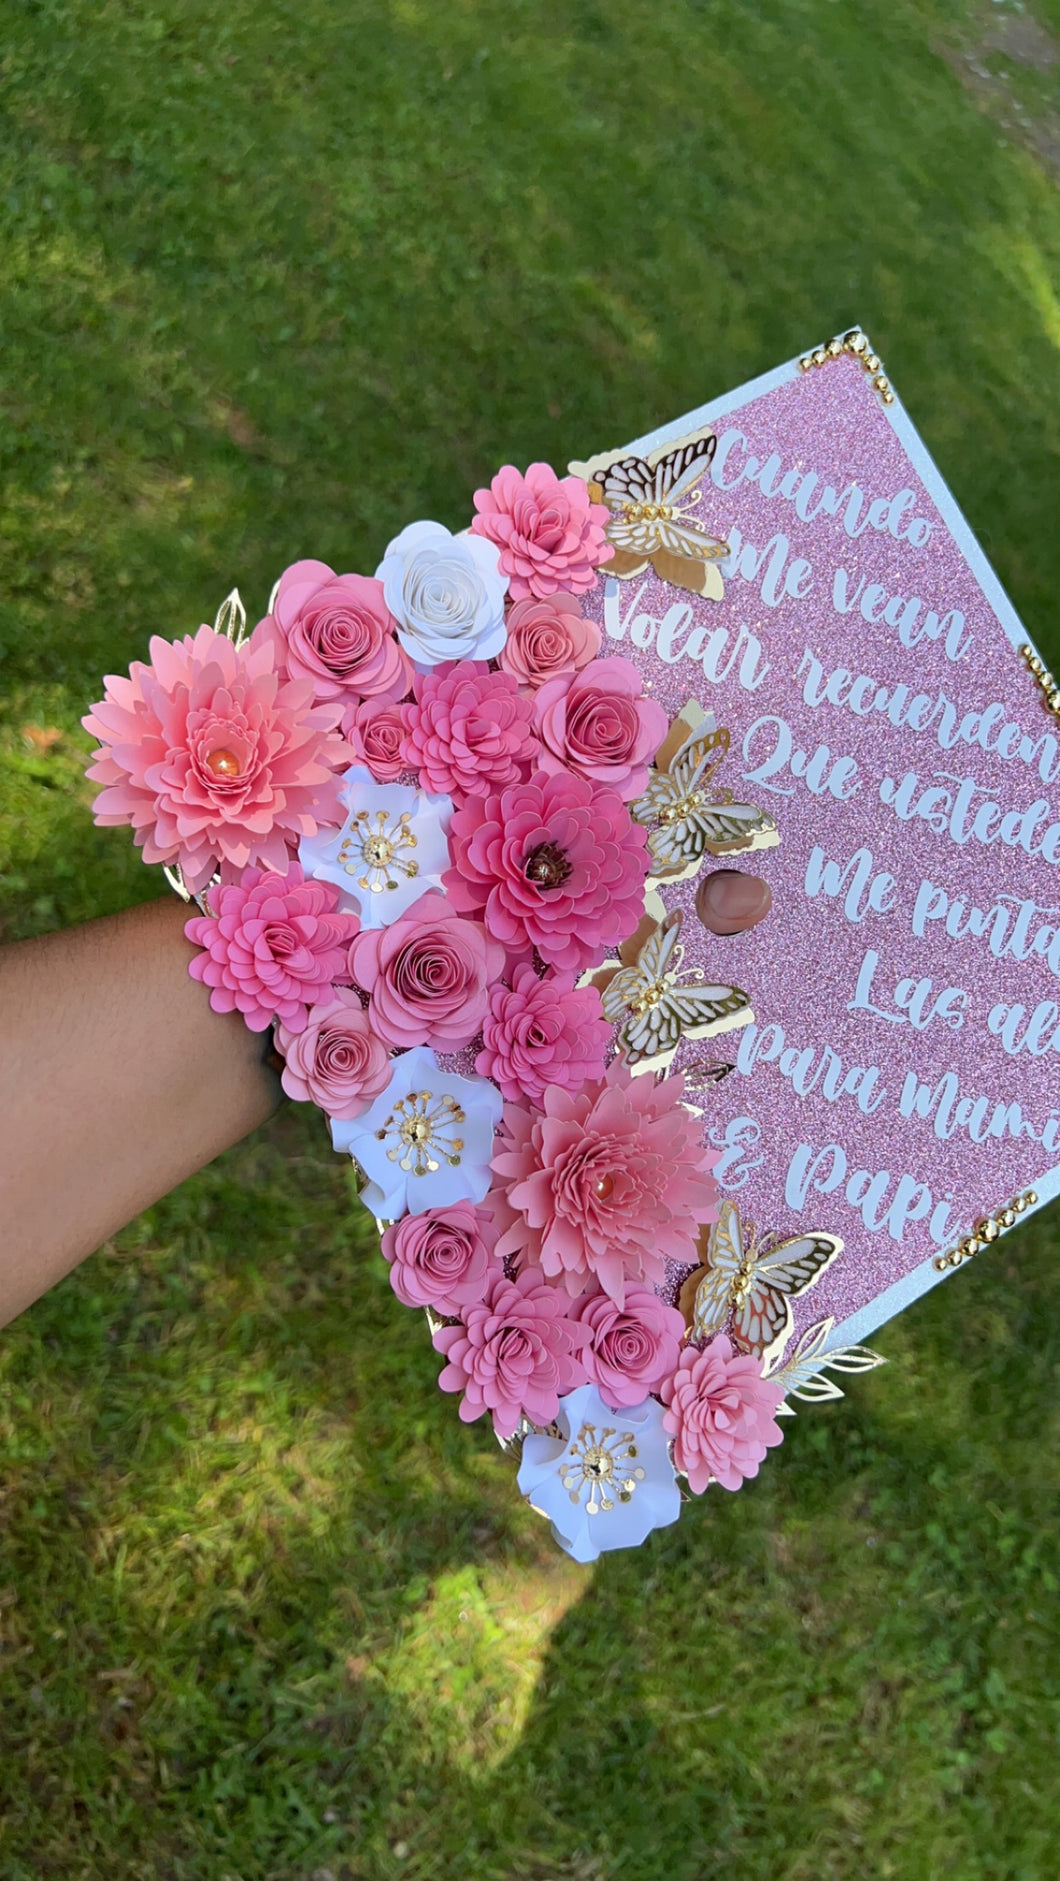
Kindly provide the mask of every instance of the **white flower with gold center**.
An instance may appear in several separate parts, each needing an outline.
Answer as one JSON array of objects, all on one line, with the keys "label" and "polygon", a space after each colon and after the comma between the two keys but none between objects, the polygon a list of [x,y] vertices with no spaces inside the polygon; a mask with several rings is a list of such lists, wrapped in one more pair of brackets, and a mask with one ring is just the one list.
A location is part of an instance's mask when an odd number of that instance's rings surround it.
[{"label": "white flower with gold center", "polygon": [[676,1522],[680,1511],[680,1494],[663,1424],[664,1407],[651,1396],[633,1408],[614,1412],[603,1402],[594,1386],[588,1383],[562,1399],[556,1425],[559,1435],[532,1431],[524,1440],[518,1479],[520,1489],[533,1508],[551,1520],[553,1537],[577,1562],[589,1563],[608,1550],[639,1545],[653,1529]]},{"label": "white flower with gold center", "polygon": [[395,1221],[404,1215],[463,1201],[481,1202],[489,1188],[494,1135],[502,1110],[501,1092],[488,1080],[443,1072],[434,1053],[422,1046],[397,1056],[389,1086],[368,1109],[352,1120],[330,1120],[334,1149],[348,1152],[368,1178],[360,1198],[380,1221]]},{"label": "white flower with gold center", "polygon": [[348,814],[340,829],[321,830],[299,842],[299,859],[306,874],[334,883],[342,893],[341,907],[358,912],[364,930],[388,926],[428,889],[441,887],[441,874],[449,865],[447,830],[453,807],[449,797],[428,794],[415,787],[377,784],[365,767],[353,766],[344,776],[342,795]]}]

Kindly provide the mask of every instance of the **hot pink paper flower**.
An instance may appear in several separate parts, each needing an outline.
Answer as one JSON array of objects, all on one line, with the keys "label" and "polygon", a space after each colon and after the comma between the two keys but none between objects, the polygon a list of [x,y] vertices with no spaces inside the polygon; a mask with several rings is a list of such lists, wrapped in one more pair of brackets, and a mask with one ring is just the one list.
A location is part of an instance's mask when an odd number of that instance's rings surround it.
[{"label": "hot pink paper flower", "polygon": [[349,742],[355,763],[363,763],[378,783],[395,783],[408,768],[404,753],[405,735],[403,713],[405,708],[391,700],[372,698],[348,708],[343,717],[342,730]]},{"label": "hot pink paper flower", "polygon": [[395,637],[397,625],[385,603],[381,582],[356,574],[337,574],[325,563],[306,559],[286,568],[278,584],[271,614],[260,623],[255,633],[275,638],[290,677],[311,679],[316,699],[356,699],[380,696],[400,698],[411,686],[412,667]]},{"label": "hot pink paper flower", "polygon": [[496,1231],[490,1216],[466,1200],[408,1217],[387,1229],[382,1238],[382,1250],[390,1265],[389,1276],[394,1293],[409,1307],[430,1307],[441,1314],[459,1315],[462,1309],[482,1301],[491,1278],[502,1271],[493,1254]]},{"label": "hot pink paper flower", "polygon": [[620,1308],[602,1291],[577,1299],[570,1311],[591,1337],[581,1356],[589,1379],[595,1383],[604,1401],[613,1409],[636,1406],[672,1376],[678,1364],[686,1325],[682,1313],[664,1302],[655,1292],[638,1286],[626,1287],[624,1307]]},{"label": "hot pink paper flower", "polygon": [[189,963],[189,974],[211,988],[210,1003],[216,1012],[240,1011],[251,1031],[262,1031],[276,1018],[294,1035],[306,1029],[309,1007],[331,998],[333,981],[345,975],[346,951],[358,924],[355,915],[337,912],[338,892],[331,884],[305,880],[301,868],[293,863],[286,876],[248,869],[241,882],[213,886],[209,898],[212,914],[193,918],[184,925],[187,938],[204,950]]},{"label": "hot pink paper flower", "polygon": [[662,1386],[661,1395],[668,1408],[663,1424],[674,1438],[674,1460],[695,1494],[704,1492],[712,1479],[728,1490],[737,1490],[744,1480],[755,1476],[768,1448],[781,1444],[784,1436],[774,1417],[784,1395],[782,1387],[762,1377],[759,1358],[736,1353],[727,1335],[719,1334],[701,1351],[686,1346],[675,1374]]},{"label": "hot pink paper flower", "polygon": [[577,988],[573,973],[549,973],[540,978],[531,964],[516,965],[510,987],[496,983],[489,993],[489,1011],[482,1024],[483,1048],[474,1062],[477,1073],[493,1080],[508,1101],[525,1097],[540,1104],[548,1087],[555,1086],[571,1091],[580,1090],[587,1080],[602,1076],[613,1031],[603,1016],[600,995],[595,987]]},{"label": "hot pink paper flower", "polygon": [[354,979],[370,994],[370,1016],[378,1035],[396,1048],[427,1044],[441,1051],[453,1051],[470,1042],[481,1027],[491,982],[503,971],[504,949],[488,936],[480,923],[464,919],[440,894],[425,894],[389,927],[359,934],[350,948],[349,965]]},{"label": "hot pink paper flower", "polygon": [[534,725],[543,745],[539,768],[550,773],[564,768],[613,789],[627,802],[641,795],[647,786],[649,764],[666,736],[669,720],[660,704],[644,696],[642,677],[634,663],[620,657],[596,661],[582,672],[548,681],[537,693],[534,703]]},{"label": "hot pink paper flower", "polygon": [[391,1074],[390,1054],[384,1043],[375,1035],[357,993],[343,987],[334,987],[331,997],[309,1009],[307,1025],[301,1033],[292,1033],[284,1024],[277,1027],[276,1044],[286,1061],[280,1080],[286,1093],[296,1100],[313,1102],[333,1118],[352,1120],[386,1088]]},{"label": "hot pink paper flower", "polygon": [[631,1077],[622,1060],[615,1060],[602,1079],[575,1094],[549,1087],[540,1110],[507,1103],[493,1159],[498,1219],[504,1230],[496,1246],[499,1256],[539,1265],[547,1277],[577,1296],[595,1279],[618,1306],[623,1308],[627,1283],[655,1285],[664,1279],[666,1260],[694,1264],[700,1224],[716,1219],[715,1153],[700,1141],[698,1121],[682,1106],[683,1078]]},{"label": "hot pink paper flower", "polygon": [[402,707],[406,729],[405,762],[419,771],[423,786],[436,794],[487,796],[491,790],[516,782],[537,757],[538,745],[530,726],[533,704],[519,695],[516,680],[508,673],[492,672],[484,661],[442,664],[416,680],[414,701]]},{"label": "hot pink paper flower", "polygon": [[598,655],[601,644],[601,632],[596,623],[585,617],[575,596],[568,593],[558,593],[541,600],[531,598],[516,602],[507,612],[507,638],[499,657],[500,666],[515,677],[519,684],[535,690],[549,680],[581,669]]},{"label": "hot pink paper flower", "polygon": [[462,1325],[439,1328],[432,1343],[449,1360],[438,1378],[441,1389],[464,1392],[458,1415],[470,1423],[489,1409],[498,1436],[511,1437],[524,1413],[534,1424],[549,1424],[557,1415],[560,1397],[584,1381],[584,1370],[578,1354],[586,1336],[582,1328],[566,1316],[563,1297],[545,1282],[540,1271],[529,1266],[512,1282],[499,1272],[492,1280],[482,1302],[462,1308]]},{"label": "hot pink paper flower", "polygon": [[449,829],[453,866],[442,879],[454,906],[465,912],[485,911],[486,926],[515,959],[527,958],[535,945],[546,964],[576,972],[601,962],[609,948],[634,931],[642,914],[644,881],[647,871],[646,837],[618,796],[570,774],[538,774],[488,799],[470,798],[454,815]]},{"label": "hot pink paper flower", "polygon": [[178,864],[192,893],[204,888],[221,861],[238,870],[254,865],[283,872],[300,836],[341,820],[337,768],[349,761],[345,744],[333,731],[341,712],[337,705],[315,705],[309,680],[280,682],[271,642],[256,635],[239,647],[205,624],[194,634],[171,644],[155,636],[150,641],[151,665],[133,661],[128,677],[108,676],[105,697],[81,722],[103,745],[86,774],[105,785],[95,800],[94,817],[102,826],[129,823],[148,863]]},{"label": "hot pink paper flower", "polygon": [[596,585],[595,569],[615,553],[604,536],[610,513],[606,506],[592,503],[585,482],[571,475],[560,479],[548,464],[532,463],[523,477],[513,466],[505,466],[494,476],[488,489],[478,489],[473,497],[477,513],[470,529],[496,544],[500,551],[500,568],[509,578],[509,595],[514,602],[529,596],[543,598],[560,590],[581,593]]}]

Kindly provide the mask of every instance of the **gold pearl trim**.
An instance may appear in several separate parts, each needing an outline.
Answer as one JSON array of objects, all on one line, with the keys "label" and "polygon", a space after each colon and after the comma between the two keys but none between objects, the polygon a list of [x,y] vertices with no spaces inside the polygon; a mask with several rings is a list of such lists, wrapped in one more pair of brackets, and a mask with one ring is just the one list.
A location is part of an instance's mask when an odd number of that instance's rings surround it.
[{"label": "gold pearl trim", "polygon": [[1040,689],[1047,709],[1060,718],[1060,681],[1046,668],[1044,663],[1029,643],[1020,647],[1020,654]]},{"label": "gold pearl trim", "polygon": [[848,354],[858,359],[884,405],[895,403],[895,396],[877,355],[872,349],[866,334],[858,327],[838,336],[799,359],[799,369],[804,372],[823,365],[832,359]]},{"label": "gold pearl trim", "polygon": [[985,1215],[978,1220],[973,1230],[948,1252],[935,1257],[933,1264],[936,1271],[940,1272],[959,1266],[999,1239],[1002,1233],[1011,1228],[1022,1213],[1037,1204],[1039,1197],[1032,1188],[1013,1198],[1007,1205],[991,1214]]}]

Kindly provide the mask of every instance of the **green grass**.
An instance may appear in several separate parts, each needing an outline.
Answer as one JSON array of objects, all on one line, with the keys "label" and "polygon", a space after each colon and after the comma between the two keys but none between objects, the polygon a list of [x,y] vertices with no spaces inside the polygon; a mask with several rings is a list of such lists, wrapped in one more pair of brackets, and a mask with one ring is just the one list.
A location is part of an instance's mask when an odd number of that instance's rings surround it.
[{"label": "green grass", "polygon": [[[292,1110],[134,1224],[0,1339],[0,1874],[4,1881],[612,1881],[1053,1880],[1060,1865],[1060,1644],[1057,1640],[1060,1311],[1056,1225],[1034,1222],[879,1336],[892,1363],[835,1407],[806,1408],[758,1481],[735,1499],[716,1492],[642,1550],[581,1571],[553,1549],[488,1435],[459,1426],[421,1324],[392,1300],[374,1238],[316,1121]],[[1,790],[5,933],[36,933],[158,892],[124,837],[91,827],[79,714],[154,632],[186,632],[238,581],[253,612],[284,562],[307,553],[369,569],[395,524],[424,513],[457,523],[476,484],[503,459],[565,458],[619,442],[853,322],[862,321],[1033,633],[1056,658],[1059,213],[1044,149],[1050,73],[994,48],[979,60],[1007,89],[962,81],[962,57],[1015,8],[935,0],[660,0],[648,7],[529,0],[0,0]],[[1041,27],[1060,33],[1057,0],[1031,0]]]}]

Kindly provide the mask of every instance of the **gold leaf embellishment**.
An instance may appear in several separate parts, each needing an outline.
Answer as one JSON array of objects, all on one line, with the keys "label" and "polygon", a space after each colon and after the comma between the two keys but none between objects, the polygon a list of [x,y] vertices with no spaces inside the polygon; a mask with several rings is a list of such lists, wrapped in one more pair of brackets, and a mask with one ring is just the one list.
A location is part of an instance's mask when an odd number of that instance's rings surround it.
[{"label": "gold leaf embellishment", "polygon": [[805,1330],[782,1365],[774,1367],[769,1374],[771,1381],[782,1386],[786,1394],[785,1401],[778,1407],[777,1415],[795,1416],[794,1407],[786,1401],[792,1397],[807,1402],[819,1402],[841,1398],[844,1394],[840,1387],[824,1374],[829,1370],[845,1374],[855,1374],[872,1370],[886,1363],[882,1356],[861,1345],[829,1349],[828,1342],[834,1328],[834,1318],[826,1317]]}]

